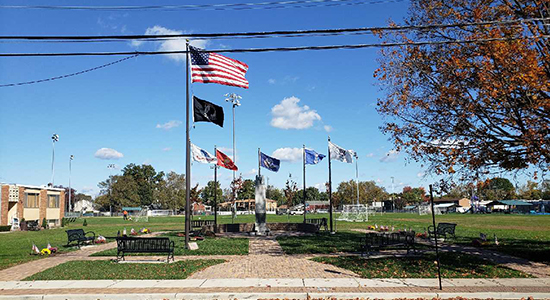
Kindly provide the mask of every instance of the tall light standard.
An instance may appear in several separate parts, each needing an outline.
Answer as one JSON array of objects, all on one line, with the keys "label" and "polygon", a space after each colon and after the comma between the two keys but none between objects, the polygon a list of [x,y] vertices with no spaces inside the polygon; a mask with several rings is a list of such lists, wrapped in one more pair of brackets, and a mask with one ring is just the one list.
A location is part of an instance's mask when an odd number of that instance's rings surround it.
[{"label": "tall light standard", "polygon": [[55,143],[59,141],[59,135],[54,133],[51,138],[52,138],[52,155],[51,174],[51,181],[50,181],[52,188],[54,185],[54,169],[55,151]]},{"label": "tall light standard", "polygon": [[[236,151],[235,132],[235,108],[241,105],[239,100],[243,98],[242,97],[234,93],[228,93],[224,95],[226,97],[225,101],[232,103],[232,107],[233,127],[233,162],[236,163]],[[235,181],[236,177],[236,172],[237,171],[233,170],[233,182]],[[233,194],[233,202],[236,198],[235,194],[235,190],[234,188],[232,192]]]},{"label": "tall light standard", "polygon": [[395,208],[395,202],[394,204],[395,199],[394,184],[394,177],[391,177],[391,181],[392,183],[391,187],[392,191],[392,212]]},{"label": "tall light standard", "polygon": [[110,170],[109,185],[109,195],[110,211],[110,215],[112,218],[112,198],[111,194],[112,184],[112,170],[116,168],[115,164],[110,164],[106,167]]},{"label": "tall light standard", "polygon": [[72,164],[72,160],[74,159],[74,155],[70,155],[69,166],[69,208],[69,212],[71,212],[71,206],[72,208],[71,201],[72,190],[71,187],[71,182]]},{"label": "tall light standard", "polygon": [[354,151],[353,154],[354,157],[356,162],[356,177],[357,195],[357,205],[359,205],[359,189],[358,172],[358,157],[357,152]]}]

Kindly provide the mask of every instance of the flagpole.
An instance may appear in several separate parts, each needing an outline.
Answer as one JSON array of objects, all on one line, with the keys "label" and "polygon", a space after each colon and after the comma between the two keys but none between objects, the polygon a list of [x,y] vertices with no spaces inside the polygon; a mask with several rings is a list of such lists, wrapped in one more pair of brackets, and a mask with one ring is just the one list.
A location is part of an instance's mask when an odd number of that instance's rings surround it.
[{"label": "flagpole", "polygon": [[261,155],[260,148],[258,148],[258,176],[261,176]]},{"label": "flagpole", "polygon": [[[331,160],[330,145],[329,143],[328,150],[328,158],[329,178],[329,191],[328,189],[329,195],[329,209],[330,227],[330,232],[333,233],[333,214],[332,195],[332,191],[331,172]],[[328,136],[328,141],[330,144],[330,136]]]},{"label": "flagpole", "polygon": [[186,192],[185,215],[185,245],[186,249],[189,249],[190,213],[190,181],[191,177],[190,158],[190,144],[189,121],[189,58],[189,40],[186,40],[186,174],[185,178],[186,186]]},{"label": "flagpole", "polygon": [[437,239],[438,239],[437,233],[437,229],[435,219],[434,207],[433,196],[433,191],[431,183],[429,186],[430,192],[430,197],[432,216],[432,222],[434,230],[434,235],[436,254],[436,258],[438,274],[439,285],[439,289],[442,290],[441,276],[440,267],[440,263]]},{"label": "flagpole", "polygon": [[304,225],[306,222],[306,216],[307,212],[306,203],[306,174],[305,155],[305,143],[303,146],[303,196],[304,214]]},{"label": "flagpole", "polygon": [[[218,168],[217,164],[214,164],[214,233],[217,233],[217,166]],[[214,152],[216,156],[217,149],[215,144],[214,148]]]}]

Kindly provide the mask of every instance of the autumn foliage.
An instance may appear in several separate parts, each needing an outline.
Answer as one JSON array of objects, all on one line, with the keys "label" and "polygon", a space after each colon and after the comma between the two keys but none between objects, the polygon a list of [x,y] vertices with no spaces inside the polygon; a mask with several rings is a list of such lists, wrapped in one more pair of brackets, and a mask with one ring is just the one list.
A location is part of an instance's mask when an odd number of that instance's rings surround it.
[{"label": "autumn foliage", "polygon": [[[379,69],[374,73],[386,95],[378,101],[378,111],[386,117],[382,130],[389,135],[397,150],[405,151],[416,161],[426,162],[431,171],[450,174],[457,172],[475,173],[496,170],[525,170],[532,166],[548,172],[550,160],[550,42],[542,36],[549,34],[550,12],[550,0],[535,1],[479,0],[412,0],[409,15],[405,21],[406,25],[463,24],[457,27],[437,27],[403,31],[388,31],[380,33],[385,42],[409,42],[413,41],[446,42],[441,44],[409,45],[382,49],[379,61]],[[498,21],[492,24],[478,25],[467,24],[486,21]],[[530,21],[511,23],[497,23],[520,19],[530,19]]]}]

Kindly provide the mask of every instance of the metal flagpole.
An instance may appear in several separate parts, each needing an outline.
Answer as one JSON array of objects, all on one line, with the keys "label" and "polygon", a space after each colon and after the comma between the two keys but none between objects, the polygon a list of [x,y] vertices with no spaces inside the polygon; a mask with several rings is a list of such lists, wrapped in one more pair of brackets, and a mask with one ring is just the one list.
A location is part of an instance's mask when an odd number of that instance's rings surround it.
[{"label": "metal flagpole", "polygon": [[190,182],[191,178],[190,157],[190,144],[189,121],[189,70],[189,40],[186,40],[186,174],[185,178],[186,184],[186,192],[185,215],[185,245],[186,249],[189,249],[190,219]]},{"label": "metal flagpole", "polygon": [[[236,153],[235,122],[235,107],[240,106],[240,102],[239,100],[242,97],[234,93],[229,94],[228,92],[227,94],[225,94],[226,99],[225,100],[232,103],[233,131],[233,162],[236,163]],[[231,209],[235,210],[235,213],[232,214],[232,224],[234,221],[234,217],[236,212],[235,201],[236,201],[236,194],[235,187],[233,187],[232,195],[233,197],[233,208]],[[233,170],[233,183],[235,182],[236,176],[236,172],[237,171]]]},{"label": "metal flagpole", "polygon": [[306,174],[305,155],[305,143],[303,146],[303,196],[304,214],[304,221],[302,222],[306,223],[306,216],[307,212],[306,201]]},{"label": "metal flagpole", "polygon": [[68,209],[70,213],[71,211],[71,196],[72,192],[71,185],[71,180],[72,166],[71,166],[74,155],[70,155],[69,168],[69,204]]},{"label": "metal flagpole", "polygon": [[59,141],[59,135],[58,135],[54,133],[52,136],[52,156],[51,175],[51,181],[50,181],[52,188],[54,185],[54,176],[55,168],[54,170],[55,152],[55,143]]},{"label": "metal flagpole", "polygon": [[438,243],[437,229],[435,221],[434,204],[433,199],[433,195],[432,186],[430,183],[429,187],[430,191],[430,198],[432,214],[432,220],[433,224],[435,241],[436,256],[438,275],[439,285],[439,289],[442,290],[441,276],[440,267],[440,263],[438,247]]},{"label": "metal flagpole", "polygon": [[[329,178],[329,185],[328,189],[329,195],[329,209],[330,227],[330,232],[333,233],[333,214],[332,195],[332,191],[331,172],[331,160],[330,145],[329,143],[328,150],[328,158]],[[330,136],[328,136],[328,141],[330,144]]]},{"label": "metal flagpole", "polygon": [[258,176],[261,176],[261,152],[259,147],[258,150]]},{"label": "metal flagpole", "polygon": [[[218,168],[217,164],[214,164],[214,233],[217,233],[217,184],[217,168]],[[215,144],[214,150],[214,154],[217,156],[216,154],[217,150],[216,146]]]},{"label": "metal flagpole", "polygon": [[356,178],[357,194],[357,205],[359,205],[359,189],[358,172],[358,156],[356,152],[354,152],[354,154],[356,161]]}]

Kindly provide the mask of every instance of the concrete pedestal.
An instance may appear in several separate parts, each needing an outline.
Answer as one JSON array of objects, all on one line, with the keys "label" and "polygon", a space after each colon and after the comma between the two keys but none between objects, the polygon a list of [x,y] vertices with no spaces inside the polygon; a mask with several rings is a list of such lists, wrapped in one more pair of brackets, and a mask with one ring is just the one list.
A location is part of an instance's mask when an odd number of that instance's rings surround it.
[{"label": "concrete pedestal", "polygon": [[255,231],[257,235],[265,235],[269,232],[266,225],[266,187],[263,176],[256,176],[255,185]]}]

